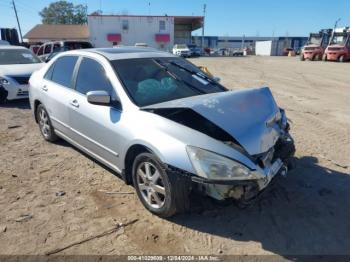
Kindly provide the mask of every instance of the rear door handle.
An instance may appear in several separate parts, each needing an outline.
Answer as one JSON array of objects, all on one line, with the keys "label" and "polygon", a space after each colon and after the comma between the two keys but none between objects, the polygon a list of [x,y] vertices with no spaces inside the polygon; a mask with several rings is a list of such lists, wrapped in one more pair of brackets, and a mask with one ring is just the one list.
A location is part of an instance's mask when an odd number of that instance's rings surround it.
[{"label": "rear door handle", "polygon": [[77,108],[79,107],[79,103],[78,102],[75,98],[74,100],[70,102],[71,105]]},{"label": "rear door handle", "polygon": [[42,88],[43,91],[48,91],[48,88],[45,84]]}]

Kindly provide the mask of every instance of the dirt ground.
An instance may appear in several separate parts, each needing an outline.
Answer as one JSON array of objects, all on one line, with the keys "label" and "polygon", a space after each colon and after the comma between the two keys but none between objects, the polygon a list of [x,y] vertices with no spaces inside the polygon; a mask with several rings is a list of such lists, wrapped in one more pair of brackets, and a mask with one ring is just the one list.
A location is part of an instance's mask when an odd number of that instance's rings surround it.
[{"label": "dirt ground", "polygon": [[[269,86],[280,106],[286,109],[297,146],[297,167],[285,178],[278,178],[259,198],[257,204],[243,211],[231,204],[219,204],[201,196],[192,200],[193,208],[191,212],[168,220],[160,219],[145,210],[133,192],[133,188],[125,185],[120,179],[65,142],[50,144],[43,140],[33,119],[27,101],[12,102],[0,107],[0,254],[41,254],[103,232],[113,227],[118,223],[125,223],[134,219],[139,221],[115,233],[66,249],[59,254],[210,254],[276,254],[282,256],[297,254],[350,254],[350,99],[350,64],[314,62],[299,62],[297,58],[267,57],[248,57],[244,58],[201,58],[192,60],[195,64],[207,66],[227,87],[235,89],[262,86]],[[119,192],[132,194],[109,194],[105,192]]]}]

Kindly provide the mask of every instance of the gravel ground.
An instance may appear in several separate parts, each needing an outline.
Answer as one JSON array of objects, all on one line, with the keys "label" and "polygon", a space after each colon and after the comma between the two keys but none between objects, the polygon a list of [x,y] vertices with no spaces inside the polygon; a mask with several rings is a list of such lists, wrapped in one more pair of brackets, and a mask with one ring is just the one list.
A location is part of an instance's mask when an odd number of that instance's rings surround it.
[{"label": "gravel ground", "polygon": [[[191,200],[192,212],[168,220],[164,220],[150,214],[142,206],[130,186],[126,186],[119,178],[65,142],[50,144],[43,140],[33,119],[27,101],[10,102],[0,108],[0,254],[42,254],[80,240],[102,233],[118,224],[138,219],[135,223],[109,235],[66,249],[58,254],[179,254],[276,254],[282,256],[297,254],[350,254],[350,165],[350,64],[314,62],[300,62],[296,58],[276,57],[248,57],[244,58],[201,58],[192,60],[195,64],[207,66],[211,72],[220,77],[225,86],[235,89],[269,85],[280,106],[286,109],[291,125],[297,148],[297,168],[288,174],[288,178],[276,178],[274,182],[259,198],[255,205],[243,211],[231,204],[218,204],[207,198],[197,197]],[[119,192],[132,194],[109,194],[105,192]]]}]

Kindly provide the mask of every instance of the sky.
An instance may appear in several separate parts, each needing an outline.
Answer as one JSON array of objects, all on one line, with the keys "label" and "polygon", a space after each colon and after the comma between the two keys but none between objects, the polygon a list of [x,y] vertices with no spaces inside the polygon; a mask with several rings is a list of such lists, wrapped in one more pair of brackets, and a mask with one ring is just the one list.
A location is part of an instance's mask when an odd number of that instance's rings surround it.
[{"label": "sky", "polygon": [[[343,19],[339,22],[339,27],[350,26],[350,0],[338,0],[334,2],[327,0],[297,0],[291,1],[269,0],[251,0],[247,1],[229,0],[128,0],[71,0],[75,4],[82,4],[88,6],[88,13],[101,9],[105,14],[154,15],[203,15],[203,4],[207,5],[205,28],[205,35],[218,36],[239,36],[243,35],[250,36],[306,36],[311,32],[317,32],[321,29],[333,28],[335,21],[339,18]],[[35,25],[41,23],[41,19],[38,12],[55,0],[15,0],[22,29],[23,35]],[[0,0],[0,27],[7,27],[12,28],[17,26],[14,12],[12,7],[11,0]],[[193,35],[201,35],[201,31],[197,30]]]}]

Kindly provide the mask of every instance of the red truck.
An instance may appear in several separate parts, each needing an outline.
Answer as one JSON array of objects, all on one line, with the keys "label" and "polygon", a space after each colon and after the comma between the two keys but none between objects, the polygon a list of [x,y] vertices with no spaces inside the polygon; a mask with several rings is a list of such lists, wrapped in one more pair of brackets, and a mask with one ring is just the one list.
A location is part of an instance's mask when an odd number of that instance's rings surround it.
[{"label": "red truck", "polygon": [[310,60],[314,61],[315,60],[320,60],[322,59],[332,34],[333,29],[324,29],[317,33],[311,33],[308,40],[301,53],[300,56],[301,61]]},{"label": "red truck", "polygon": [[350,60],[350,27],[340,29],[336,29],[333,35],[329,45],[326,50],[324,55],[323,58],[324,61],[334,61],[345,62]]}]

